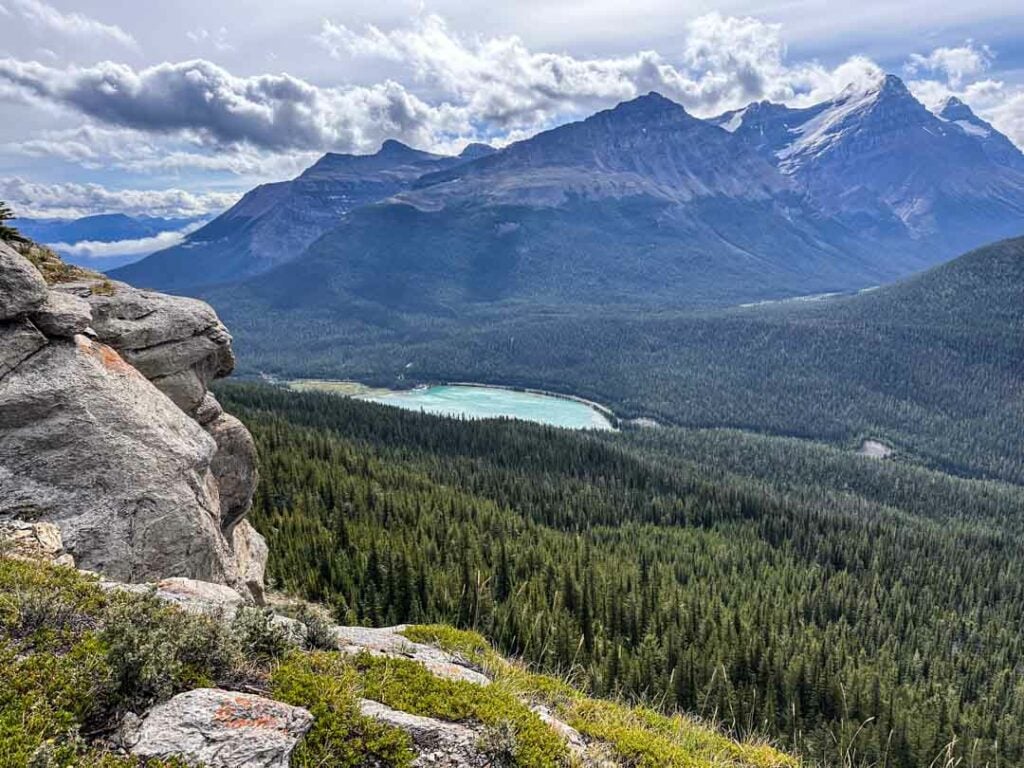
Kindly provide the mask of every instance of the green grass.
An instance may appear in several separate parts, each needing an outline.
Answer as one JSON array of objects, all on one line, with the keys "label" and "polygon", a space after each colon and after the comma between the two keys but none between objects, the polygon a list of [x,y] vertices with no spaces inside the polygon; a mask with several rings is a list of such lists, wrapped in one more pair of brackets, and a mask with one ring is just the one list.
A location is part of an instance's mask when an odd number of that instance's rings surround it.
[{"label": "green grass", "polygon": [[[410,627],[405,634],[410,640],[436,645],[487,671],[495,681],[488,686],[435,677],[416,661],[321,651],[291,651],[278,661],[264,658],[262,672],[249,666],[245,672],[267,674],[272,698],[311,710],[316,722],[292,755],[293,768],[345,768],[376,761],[399,768],[410,765],[416,755],[406,733],[360,714],[358,700],[363,697],[412,714],[472,725],[483,733],[479,746],[498,764],[528,768],[553,768],[575,764],[561,738],[530,707],[542,703],[581,733],[605,743],[626,765],[774,768],[798,763],[764,744],[740,744],[684,716],[671,717],[609,701],[592,700],[559,679],[534,674],[498,655],[481,635],[438,625]],[[192,686],[229,685],[245,664],[240,641],[218,622],[159,603],[153,596],[102,592],[95,579],[71,570],[0,557],[0,765],[22,768],[134,768],[142,763],[103,751],[87,742],[87,734],[110,731],[125,710],[139,711]],[[145,768],[174,768],[174,762],[149,761]]]},{"label": "green grass", "polygon": [[631,707],[618,702],[589,698],[568,684],[553,677],[534,674],[502,657],[478,634],[441,625],[415,625],[402,632],[411,641],[434,645],[486,670],[495,680],[494,686],[516,698],[547,706],[562,720],[587,737],[607,743],[615,755],[627,765],[639,768],[711,768],[715,766],[742,766],[752,768],[777,768],[800,765],[797,760],[762,742],[737,742],[707,725],[681,714],[665,715],[644,707]]}]

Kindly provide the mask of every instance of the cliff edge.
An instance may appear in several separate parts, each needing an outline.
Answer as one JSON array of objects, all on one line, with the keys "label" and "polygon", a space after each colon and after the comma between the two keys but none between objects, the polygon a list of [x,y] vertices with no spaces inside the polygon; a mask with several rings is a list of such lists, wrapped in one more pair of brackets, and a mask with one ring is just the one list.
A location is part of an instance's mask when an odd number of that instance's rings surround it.
[{"label": "cliff edge", "polygon": [[235,365],[230,335],[209,306],[201,301],[144,291],[62,263],[52,252],[31,243],[14,246],[0,242],[0,519],[55,523],[76,565],[122,582],[144,582],[182,576],[227,585],[260,604],[263,600],[263,574],[267,552],[263,539],[246,520],[257,482],[256,451],[246,427],[223,410],[206,388],[213,379],[229,375]]}]

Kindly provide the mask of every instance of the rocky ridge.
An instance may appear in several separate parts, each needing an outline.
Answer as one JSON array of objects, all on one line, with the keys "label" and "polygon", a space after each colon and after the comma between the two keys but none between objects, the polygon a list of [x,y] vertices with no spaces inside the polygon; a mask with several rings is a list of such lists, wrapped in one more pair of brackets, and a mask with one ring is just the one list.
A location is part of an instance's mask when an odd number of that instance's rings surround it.
[{"label": "rocky ridge", "polygon": [[32,245],[19,249],[0,242],[0,470],[0,519],[53,523],[59,528],[68,552],[79,566],[128,583],[182,576],[230,585],[253,600],[262,601],[266,545],[245,519],[257,483],[255,448],[245,427],[222,409],[206,388],[213,379],[228,375],[235,365],[230,336],[211,308],[199,301],[140,290],[77,269],[62,270],[56,257]]}]

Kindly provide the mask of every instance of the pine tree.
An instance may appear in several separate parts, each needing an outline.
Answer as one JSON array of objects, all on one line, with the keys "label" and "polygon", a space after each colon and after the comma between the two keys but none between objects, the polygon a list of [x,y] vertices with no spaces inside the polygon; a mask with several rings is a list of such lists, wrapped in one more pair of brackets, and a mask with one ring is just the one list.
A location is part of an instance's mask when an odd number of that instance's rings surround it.
[{"label": "pine tree", "polygon": [[4,223],[15,218],[14,213],[6,203],[0,200],[0,241],[11,243],[25,243],[29,240],[19,233],[17,229]]}]

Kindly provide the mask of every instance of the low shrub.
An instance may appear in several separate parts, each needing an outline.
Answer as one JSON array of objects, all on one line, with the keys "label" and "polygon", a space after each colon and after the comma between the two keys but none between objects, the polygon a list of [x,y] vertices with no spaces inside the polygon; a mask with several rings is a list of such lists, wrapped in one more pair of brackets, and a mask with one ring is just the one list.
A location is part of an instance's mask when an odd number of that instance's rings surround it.
[{"label": "low shrub", "polygon": [[239,643],[230,630],[214,619],[185,612],[161,602],[155,596],[115,594],[111,598],[100,637],[108,649],[108,659],[113,671],[112,704],[114,709],[140,711],[185,690],[213,685],[232,671],[242,660]]},{"label": "low shrub", "polygon": [[291,764],[293,768],[343,768],[373,764],[375,760],[397,768],[410,766],[415,756],[409,737],[402,731],[379,723],[361,714],[358,705],[359,678],[352,664],[339,654],[320,652],[305,653],[293,652],[274,671],[271,678],[273,696],[283,702],[308,709],[315,718],[313,726],[293,753]]},{"label": "low shrub", "polygon": [[265,663],[281,658],[292,646],[288,629],[283,625],[274,621],[274,614],[271,609],[254,606],[244,605],[237,610],[231,626],[232,632],[238,641],[246,658]]}]

